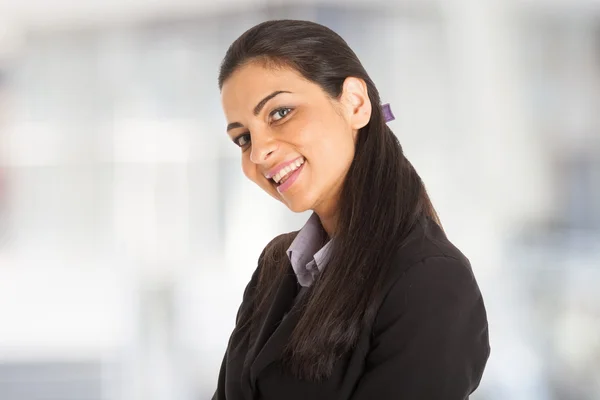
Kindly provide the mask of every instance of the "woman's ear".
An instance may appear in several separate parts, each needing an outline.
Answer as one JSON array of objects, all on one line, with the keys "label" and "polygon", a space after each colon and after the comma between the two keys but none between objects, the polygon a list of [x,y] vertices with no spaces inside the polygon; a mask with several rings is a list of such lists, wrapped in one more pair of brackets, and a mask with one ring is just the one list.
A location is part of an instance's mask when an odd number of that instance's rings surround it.
[{"label": "woman's ear", "polygon": [[349,77],[344,80],[342,95],[342,102],[345,108],[346,114],[352,129],[356,131],[367,125],[370,120],[372,109],[371,102],[368,95],[368,91],[366,83],[362,79],[354,77]]}]

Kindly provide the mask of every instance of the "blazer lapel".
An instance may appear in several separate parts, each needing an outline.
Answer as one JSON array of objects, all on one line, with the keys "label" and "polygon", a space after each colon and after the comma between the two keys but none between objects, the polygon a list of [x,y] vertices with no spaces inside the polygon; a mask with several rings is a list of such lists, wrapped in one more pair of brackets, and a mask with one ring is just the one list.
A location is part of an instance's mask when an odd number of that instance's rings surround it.
[{"label": "blazer lapel", "polygon": [[[257,355],[250,367],[250,382],[254,392],[256,389],[256,380],[261,371],[274,361],[280,359],[283,350],[299,318],[299,313],[292,307],[297,291],[297,278],[290,264],[288,262],[288,271],[283,278],[281,283],[275,295],[254,343],[253,353]],[[285,312],[289,312],[285,319],[282,321]]]}]

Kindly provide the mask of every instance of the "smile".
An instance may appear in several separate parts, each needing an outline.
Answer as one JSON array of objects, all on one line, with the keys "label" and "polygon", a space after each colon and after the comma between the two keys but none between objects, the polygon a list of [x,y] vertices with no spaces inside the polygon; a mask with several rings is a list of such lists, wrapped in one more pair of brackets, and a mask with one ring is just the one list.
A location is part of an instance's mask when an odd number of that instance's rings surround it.
[{"label": "smile", "polygon": [[272,177],[272,179],[276,184],[280,185],[282,184],[291,177],[291,175],[303,165],[305,161],[303,157],[301,157],[294,162],[285,167]]},{"label": "smile", "polygon": [[276,186],[276,190],[281,194],[288,190],[294,183],[302,172],[304,165],[304,159],[296,161],[293,165],[291,165],[285,168],[273,178],[274,185]]}]

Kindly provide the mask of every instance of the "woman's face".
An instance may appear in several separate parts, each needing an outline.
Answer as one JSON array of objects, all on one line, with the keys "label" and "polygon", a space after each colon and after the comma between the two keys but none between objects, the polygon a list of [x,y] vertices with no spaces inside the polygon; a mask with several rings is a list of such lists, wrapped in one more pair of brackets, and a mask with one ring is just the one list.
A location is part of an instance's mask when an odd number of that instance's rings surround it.
[{"label": "woman's face", "polygon": [[343,182],[354,156],[355,142],[358,130],[367,124],[370,118],[371,107],[364,81],[356,78],[346,78],[343,92],[339,99],[332,99],[317,85],[305,79],[292,68],[268,68],[259,63],[251,63],[237,69],[224,83],[222,89],[222,104],[228,125],[227,132],[233,142],[241,148],[243,173],[269,194],[286,205],[294,212],[313,210],[323,219],[334,215],[337,208],[337,201]]}]

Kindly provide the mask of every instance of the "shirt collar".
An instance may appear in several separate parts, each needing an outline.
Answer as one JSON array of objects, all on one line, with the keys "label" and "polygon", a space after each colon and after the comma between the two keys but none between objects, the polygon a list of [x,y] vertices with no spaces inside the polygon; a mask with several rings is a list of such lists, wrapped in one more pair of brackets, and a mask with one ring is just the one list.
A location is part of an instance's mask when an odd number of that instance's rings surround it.
[{"label": "shirt collar", "polygon": [[317,214],[313,213],[299,232],[287,250],[287,255],[298,278],[299,283],[303,286],[310,286],[314,277],[314,275],[317,271],[313,271],[312,264],[316,264],[318,270],[321,271],[327,260],[330,250],[332,241],[330,239],[324,246],[320,247],[322,242],[323,235],[325,234],[319,218]]}]

